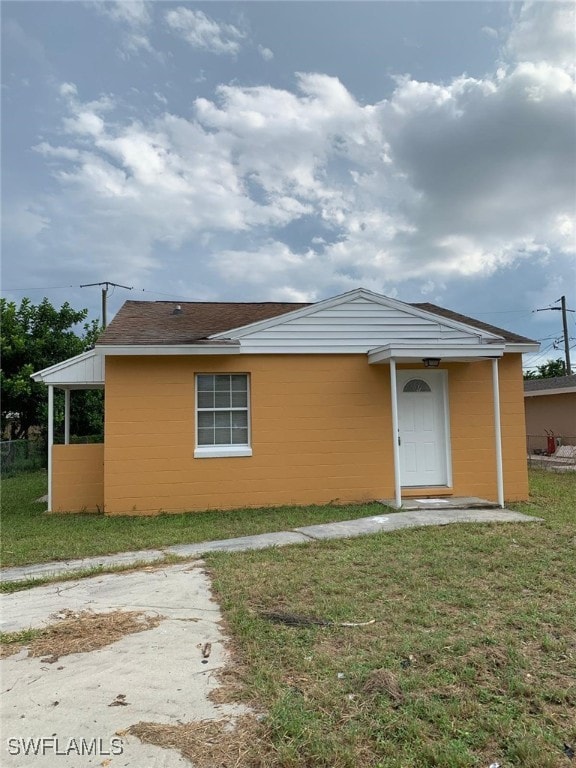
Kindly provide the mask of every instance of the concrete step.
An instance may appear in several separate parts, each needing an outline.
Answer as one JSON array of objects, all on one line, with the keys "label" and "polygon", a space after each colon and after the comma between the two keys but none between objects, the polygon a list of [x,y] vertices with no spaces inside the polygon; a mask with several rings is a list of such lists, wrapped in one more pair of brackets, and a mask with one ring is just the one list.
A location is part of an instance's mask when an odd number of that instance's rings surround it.
[{"label": "concrete step", "polygon": [[[401,509],[406,511],[419,510],[465,509],[497,509],[499,506],[497,502],[493,502],[476,497],[423,497],[421,498],[402,498],[402,505]],[[387,506],[395,507],[395,499],[384,499],[378,501]]]}]

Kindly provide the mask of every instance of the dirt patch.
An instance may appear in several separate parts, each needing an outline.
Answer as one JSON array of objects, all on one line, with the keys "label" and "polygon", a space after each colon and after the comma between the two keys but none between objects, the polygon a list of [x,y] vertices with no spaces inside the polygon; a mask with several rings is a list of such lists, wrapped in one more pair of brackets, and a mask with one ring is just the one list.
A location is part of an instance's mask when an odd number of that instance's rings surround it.
[{"label": "dirt patch", "polygon": [[42,660],[51,663],[57,661],[60,657],[75,653],[89,652],[110,645],[126,635],[151,629],[157,626],[163,618],[162,616],[151,616],[138,611],[116,611],[104,613],[96,613],[88,610],[77,612],[66,610],[51,617],[59,620],[39,631],[39,634],[28,642],[24,641],[0,644],[0,658],[12,655],[27,647],[29,657],[46,657]]},{"label": "dirt patch", "polygon": [[249,768],[259,768],[270,764],[263,756],[262,761],[256,756],[260,752],[257,745],[262,743],[262,725],[254,715],[243,715],[233,720],[205,721],[186,723],[178,725],[166,725],[158,723],[140,722],[130,727],[125,733],[134,735],[142,741],[164,748],[177,750],[186,758],[193,762],[195,768]]}]

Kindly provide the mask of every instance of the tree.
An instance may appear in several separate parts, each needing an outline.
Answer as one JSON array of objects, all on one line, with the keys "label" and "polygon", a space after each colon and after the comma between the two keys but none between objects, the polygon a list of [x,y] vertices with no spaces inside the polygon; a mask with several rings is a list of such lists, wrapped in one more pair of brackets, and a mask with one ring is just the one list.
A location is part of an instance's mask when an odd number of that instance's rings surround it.
[{"label": "tree", "polygon": [[[0,376],[1,407],[0,411],[2,435],[10,423],[11,438],[16,439],[29,437],[31,427],[38,427],[45,430],[47,406],[47,388],[42,384],[34,382],[30,377],[32,373],[86,351],[93,346],[101,330],[97,321],[83,324],[83,335],[77,335],[74,328],[87,319],[88,309],[75,310],[66,302],[57,310],[45,297],[37,307],[27,298],[23,298],[19,306],[0,298],[1,327],[0,338],[2,353]],[[80,428],[82,434],[84,425],[91,430],[96,411],[101,411],[101,394],[89,392],[76,399],[71,417],[71,429],[75,432]],[[81,399],[93,406],[87,410],[82,406]],[[59,397],[57,404],[58,411],[62,408]]]},{"label": "tree", "polygon": [[548,378],[560,376],[564,376],[566,373],[565,361],[561,358],[554,360],[549,360],[544,364],[538,366],[536,371],[527,371],[524,375],[524,379],[535,379]]}]

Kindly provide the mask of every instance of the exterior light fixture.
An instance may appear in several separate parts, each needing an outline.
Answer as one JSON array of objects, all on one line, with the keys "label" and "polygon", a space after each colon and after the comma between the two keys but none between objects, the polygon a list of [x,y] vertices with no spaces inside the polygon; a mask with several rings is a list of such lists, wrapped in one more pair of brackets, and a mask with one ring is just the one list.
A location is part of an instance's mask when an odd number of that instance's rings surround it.
[{"label": "exterior light fixture", "polygon": [[422,361],[426,369],[427,368],[438,368],[441,360],[440,358],[424,358]]},{"label": "exterior light fixture", "polygon": [[173,310],[172,313],[173,315],[177,315],[182,314],[182,309],[181,305],[178,304]]}]

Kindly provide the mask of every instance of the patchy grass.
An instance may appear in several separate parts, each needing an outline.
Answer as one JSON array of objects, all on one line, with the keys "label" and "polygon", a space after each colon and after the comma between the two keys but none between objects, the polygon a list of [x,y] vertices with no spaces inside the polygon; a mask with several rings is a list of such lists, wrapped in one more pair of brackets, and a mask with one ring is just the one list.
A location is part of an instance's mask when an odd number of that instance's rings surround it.
[{"label": "patchy grass", "polygon": [[119,610],[103,613],[96,613],[88,610],[76,612],[67,609],[55,616],[58,620],[44,628],[27,630],[11,633],[0,633],[0,659],[16,653],[24,647],[28,648],[28,657],[47,657],[42,660],[48,663],[53,663],[63,656],[75,653],[89,652],[106,646],[120,639],[126,635],[147,630],[155,627],[162,621],[163,616],[150,616],[138,611],[123,611]]},{"label": "patchy grass", "polygon": [[[544,518],[544,524],[462,525],[399,531],[375,536],[235,554],[213,553],[206,557],[233,641],[234,665],[227,671],[225,688],[266,716],[250,726],[250,739],[245,739],[241,723],[230,751],[239,756],[235,765],[292,768],[312,766],[336,768],[484,768],[497,761],[504,768],[570,768],[569,747],[576,748],[576,553],[576,476],[533,472],[531,501],[516,507]],[[376,623],[361,627],[281,625],[265,616],[276,611],[337,622],[376,619]],[[193,760],[193,741],[183,728],[181,748]]]},{"label": "patchy grass", "polygon": [[53,515],[44,513],[45,505],[34,501],[46,493],[46,471],[41,471],[5,479],[2,484],[2,539],[0,552],[2,567],[77,558],[190,543],[285,530],[307,525],[358,518],[382,513],[382,506],[378,504],[264,508],[136,517],[132,516],[108,517],[102,514],[71,514]]},{"label": "patchy grass", "polygon": [[42,629],[29,628],[15,632],[0,632],[0,659],[18,653],[22,647],[26,646],[41,635]]}]

